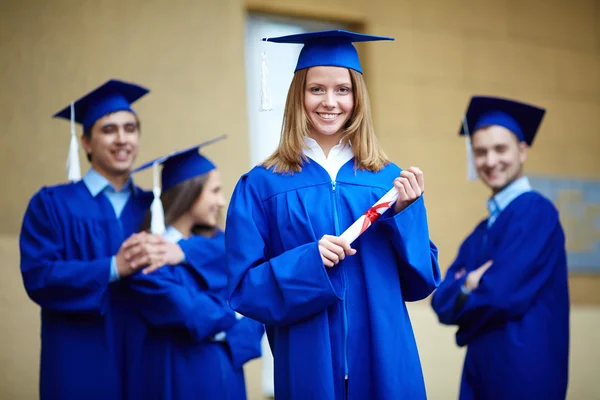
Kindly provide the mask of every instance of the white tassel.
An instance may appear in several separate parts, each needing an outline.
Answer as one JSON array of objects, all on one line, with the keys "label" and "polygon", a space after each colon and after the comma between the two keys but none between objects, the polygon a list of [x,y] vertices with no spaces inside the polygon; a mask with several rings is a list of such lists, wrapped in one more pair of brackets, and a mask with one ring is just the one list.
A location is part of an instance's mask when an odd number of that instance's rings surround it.
[{"label": "white tassel", "polygon": [[154,198],[151,205],[151,220],[150,229],[152,234],[160,235],[164,234],[166,229],[165,224],[163,205],[161,199],[161,193],[160,180],[158,170],[158,163],[153,163],[153,190]]},{"label": "white tassel", "polygon": [[261,82],[260,103],[260,107],[259,111],[272,111],[272,105],[271,98],[268,86],[268,72],[266,62],[266,53],[264,52],[262,53],[261,72]]},{"label": "white tassel", "polygon": [[68,180],[72,182],[78,182],[81,178],[81,172],[79,158],[79,149],[78,140],[76,136],[75,117],[75,113],[74,104],[72,101],[71,106],[71,120],[70,122],[71,136],[69,149],[66,166],[67,168],[67,174]]},{"label": "white tassel", "polygon": [[463,126],[465,134],[466,151],[467,159],[467,178],[470,182],[478,179],[477,171],[475,166],[470,134],[466,120],[466,115],[463,119]]}]

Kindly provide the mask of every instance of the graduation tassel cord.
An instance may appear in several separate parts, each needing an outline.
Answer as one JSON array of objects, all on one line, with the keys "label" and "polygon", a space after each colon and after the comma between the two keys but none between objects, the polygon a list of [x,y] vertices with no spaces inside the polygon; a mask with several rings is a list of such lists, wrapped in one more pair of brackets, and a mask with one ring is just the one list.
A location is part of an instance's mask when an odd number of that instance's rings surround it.
[{"label": "graduation tassel cord", "polygon": [[152,234],[163,235],[166,229],[165,225],[163,203],[162,205],[161,197],[160,176],[159,178],[158,167],[159,163],[155,162],[152,167],[153,169],[153,192],[154,198],[151,205],[151,220],[150,229]]},{"label": "graduation tassel cord", "polygon": [[71,134],[70,143],[66,166],[67,168],[67,176],[68,180],[72,182],[78,182],[81,178],[81,173],[79,159],[79,150],[78,141],[76,136],[75,119],[75,113],[74,104],[72,101],[71,106],[71,113],[70,126]]},{"label": "graduation tassel cord", "polygon": [[261,79],[260,102],[260,106],[259,111],[272,111],[272,105],[271,98],[268,85],[268,71],[266,63],[266,52],[262,52],[261,71]]},{"label": "graduation tassel cord", "polygon": [[467,161],[467,178],[470,182],[478,179],[478,176],[474,161],[473,153],[470,134],[465,116],[463,119],[463,126],[465,133],[465,137]]}]

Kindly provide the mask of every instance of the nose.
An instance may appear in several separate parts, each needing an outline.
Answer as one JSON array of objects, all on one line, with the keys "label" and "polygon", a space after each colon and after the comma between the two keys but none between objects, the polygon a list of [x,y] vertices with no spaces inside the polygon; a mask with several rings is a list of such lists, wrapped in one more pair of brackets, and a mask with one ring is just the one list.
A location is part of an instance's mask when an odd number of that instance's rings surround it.
[{"label": "nose", "polygon": [[327,91],[325,98],[322,103],[324,107],[330,108],[334,108],[337,102],[336,103],[335,93],[332,91]]},{"label": "nose", "polygon": [[488,152],[486,156],[485,163],[486,167],[491,168],[492,168],[496,165],[498,158],[494,152]]},{"label": "nose", "polygon": [[116,137],[116,141],[119,143],[125,143],[126,139],[126,133],[124,127],[120,127],[118,130]]},{"label": "nose", "polygon": [[224,207],[226,203],[225,202],[224,196],[221,194],[219,194],[217,201],[218,205],[220,208]]}]

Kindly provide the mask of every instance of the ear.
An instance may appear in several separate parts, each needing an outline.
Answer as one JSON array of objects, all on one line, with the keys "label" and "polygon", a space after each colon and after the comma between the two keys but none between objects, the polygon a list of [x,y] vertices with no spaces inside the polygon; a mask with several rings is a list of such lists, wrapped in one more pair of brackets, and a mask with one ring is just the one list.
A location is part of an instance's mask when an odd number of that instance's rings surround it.
[{"label": "ear", "polygon": [[526,143],[527,142],[520,142],[519,145],[519,159],[521,164],[524,164],[527,158],[527,155],[529,147]]}]

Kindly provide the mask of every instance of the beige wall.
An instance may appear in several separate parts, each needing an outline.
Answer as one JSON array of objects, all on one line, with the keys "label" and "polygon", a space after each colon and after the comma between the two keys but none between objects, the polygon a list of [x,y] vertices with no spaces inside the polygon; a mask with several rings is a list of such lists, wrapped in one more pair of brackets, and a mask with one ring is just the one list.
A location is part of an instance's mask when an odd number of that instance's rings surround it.
[{"label": "beige wall", "polygon": [[[229,193],[249,158],[247,151],[243,33],[244,27],[244,8],[240,1],[226,0],[121,1],[115,0],[75,2],[68,0],[3,0],[0,4],[0,78],[2,85],[0,96],[0,120],[3,124],[0,151],[1,184],[11,196],[2,195],[0,199],[0,233],[18,234],[21,219],[29,198],[40,186],[65,181],[65,163],[69,141],[69,123],[64,120],[52,120],[50,116],[87,91],[110,78],[129,80],[148,86],[153,92],[134,105],[142,121],[143,140],[140,162],[224,133],[233,139],[213,145],[209,154],[221,168]],[[141,183],[150,183],[150,173],[140,177]],[[82,167],[88,168],[82,151]],[[233,165],[230,160],[239,160],[239,165]]]},{"label": "beige wall", "polygon": [[[37,384],[38,310],[25,297],[18,272],[17,235],[28,198],[41,186],[64,181],[69,128],[67,121],[51,120],[50,116],[86,90],[112,77],[135,81],[150,87],[153,93],[136,103],[144,134],[140,161],[189,145],[218,134],[227,133],[231,138],[206,151],[222,170],[228,194],[249,163],[244,70],[244,20],[247,9],[346,21],[370,33],[397,37],[395,42],[361,46],[378,135],[390,157],[401,166],[418,165],[426,172],[428,208],[432,235],[440,249],[441,265],[450,264],[462,239],[485,213],[486,191],[481,184],[465,182],[464,142],[456,137],[461,115],[472,93],[512,96],[546,106],[549,110],[526,167],[531,173],[592,178],[600,177],[600,136],[597,131],[600,121],[600,3],[592,0],[304,0],[297,1],[241,0],[112,0],[77,2],[66,0],[3,0],[0,4],[0,120],[4,129],[0,139],[0,183],[4,193],[0,197],[0,256],[5,267],[0,285],[0,322],[3,334],[0,343],[0,398],[33,398]],[[453,346],[452,329],[437,327],[426,302],[411,307],[431,398],[454,398],[462,353]],[[600,308],[575,307],[572,322],[573,340],[571,390],[572,399],[589,399],[599,395],[594,380],[599,374],[597,363],[599,344],[592,339],[600,330]],[[600,304],[600,278],[580,276],[571,278],[571,293],[575,304]],[[146,173],[138,181],[146,185],[151,181]],[[260,363],[254,362],[249,368],[253,374]],[[259,387],[252,378],[248,386]]]},{"label": "beige wall", "polygon": [[[283,2],[272,0],[246,0],[248,10],[338,20],[361,27],[368,33],[395,37],[397,42],[363,45],[360,49],[364,55],[365,73],[372,100],[377,133],[388,155],[401,166],[419,165],[426,173],[427,191],[426,197],[432,237],[439,248],[441,265],[445,266],[451,263],[462,240],[486,213],[485,200],[488,194],[483,184],[466,182],[465,143],[457,137],[461,117],[472,94],[485,94],[512,97],[544,106],[548,112],[527,163],[527,172],[567,177],[600,178],[600,136],[596,133],[600,122],[600,2],[592,0],[578,0],[571,3],[559,0],[401,0],[397,1],[333,0],[307,0]],[[600,276],[576,275],[569,278],[573,304],[600,304]]]},{"label": "beige wall", "polygon": [[[395,42],[361,46],[374,109],[377,132],[389,156],[402,166],[419,165],[427,175],[427,199],[432,235],[440,249],[442,265],[450,263],[461,240],[485,212],[485,187],[465,181],[464,144],[456,135],[460,117],[471,94],[480,93],[512,96],[547,106],[549,111],[528,163],[528,172],[592,178],[600,176],[600,135],[595,134],[600,119],[600,6],[592,0],[565,2],[561,0],[416,0],[309,0],[295,1],[243,0],[106,1],[94,2],[4,0],[0,6],[0,77],[2,84],[0,115],[4,128],[0,149],[1,185],[10,195],[0,196],[0,233],[17,234],[29,196],[42,185],[64,181],[69,128],[66,121],[49,119],[52,114],[88,89],[113,76],[149,85],[153,92],[135,105],[143,121],[144,138],[140,161],[162,154],[167,149],[182,148],[214,135],[228,133],[230,140],[214,145],[208,152],[222,168],[228,194],[241,173],[247,171],[249,158],[246,115],[243,37],[245,10],[273,11],[292,15],[339,19],[361,27],[367,32],[397,37]],[[573,277],[572,282],[574,301],[600,304],[600,277]],[[140,183],[149,184],[149,174],[141,174]]]}]

